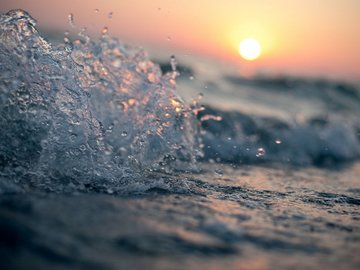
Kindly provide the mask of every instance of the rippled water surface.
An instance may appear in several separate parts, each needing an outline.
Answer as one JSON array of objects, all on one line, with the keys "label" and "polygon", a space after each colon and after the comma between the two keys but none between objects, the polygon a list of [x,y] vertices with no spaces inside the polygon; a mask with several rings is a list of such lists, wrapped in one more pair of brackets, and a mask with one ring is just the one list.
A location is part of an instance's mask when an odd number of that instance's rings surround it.
[{"label": "rippled water surface", "polygon": [[0,221],[3,261],[11,268],[25,268],[29,265],[45,269],[51,266],[60,268],[133,269],[145,268],[150,269],[217,269],[225,267],[229,269],[316,269],[324,267],[328,269],[356,269],[360,263],[357,253],[359,246],[360,229],[359,224],[360,186],[357,180],[360,167],[355,165],[345,173],[326,172],[316,169],[306,169],[302,170],[248,167],[237,171],[225,166],[223,175],[217,177],[212,174],[176,175],[178,182],[188,178],[187,186],[192,191],[176,193],[155,187],[140,195],[123,197],[111,195],[91,194],[66,195],[41,193],[2,195],[0,200],[1,210]]}]

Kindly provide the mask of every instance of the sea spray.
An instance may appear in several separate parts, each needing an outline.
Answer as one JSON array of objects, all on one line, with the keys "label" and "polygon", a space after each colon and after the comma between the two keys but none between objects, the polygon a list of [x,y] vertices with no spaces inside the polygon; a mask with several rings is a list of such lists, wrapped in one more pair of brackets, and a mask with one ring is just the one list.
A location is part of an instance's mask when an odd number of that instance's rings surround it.
[{"label": "sea spray", "polygon": [[180,168],[180,163],[186,161],[185,169],[193,167],[197,156],[200,152],[196,138],[198,126],[191,108],[185,104],[177,94],[174,72],[162,75],[159,66],[150,61],[145,51],[126,45],[104,33],[98,42],[89,38],[72,41],[67,38],[66,43],[55,47],[43,39],[35,27],[36,23],[24,10],[14,10],[0,16],[0,123],[0,163],[2,174],[26,183],[30,186],[40,186],[50,189],[67,186],[116,188],[123,187],[145,174],[153,171],[170,172],[173,167]]}]

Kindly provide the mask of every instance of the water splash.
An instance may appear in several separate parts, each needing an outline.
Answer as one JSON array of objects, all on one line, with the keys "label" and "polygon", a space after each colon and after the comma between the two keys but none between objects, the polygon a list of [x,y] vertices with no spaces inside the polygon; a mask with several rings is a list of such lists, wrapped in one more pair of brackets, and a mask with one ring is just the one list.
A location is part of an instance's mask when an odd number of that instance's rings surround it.
[{"label": "water splash", "polygon": [[[197,124],[191,110],[176,93],[174,72],[162,75],[159,67],[149,60],[145,51],[124,44],[104,34],[98,42],[87,38],[71,42],[68,38],[64,44],[54,47],[43,39],[35,27],[36,23],[26,11],[16,10],[0,16],[0,124],[0,166],[5,174],[34,186],[43,186],[56,189],[59,185],[49,185],[56,182],[63,185],[94,186],[122,187],[140,175],[150,171],[158,170],[167,172],[175,165],[178,169],[180,163],[185,162],[187,167],[192,165],[199,151],[196,140]],[[73,25],[73,15],[69,14],[69,22]]]}]

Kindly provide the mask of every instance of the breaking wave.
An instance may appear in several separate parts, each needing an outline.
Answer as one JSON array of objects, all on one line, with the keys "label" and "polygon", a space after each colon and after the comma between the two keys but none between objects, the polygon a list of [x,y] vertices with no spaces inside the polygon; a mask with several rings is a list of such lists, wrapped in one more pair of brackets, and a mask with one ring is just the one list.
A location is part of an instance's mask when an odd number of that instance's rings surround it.
[{"label": "breaking wave", "polygon": [[358,159],[360,155],[360,137],[356,126],[340,117],[333,117],[328,115],[315,117],[299,122],[289,122],[273,117],[261,117],[242,113],[235,111],[224,111],[208,107],[198,114],[200,118],[204,114],[216,115],[223,120],[217,121],[210,120],[202,123],[203,133],[204,156],[207,160],[221,162],[229,163],[237,166],[243,164],[255,164],[272,162],[302,166],[316,166],[329,168],[330,167]]},{"label": "breaking wave", "polygon": [[186,161],[188,167],[192,167],[197,156],[200,152],[197,147],[196,134],[198,128],[192,109],[184,103],[175,91],[177,71],[175,58],[170,59],[174,67],[172,72],[162,75],[159,66],[150,61],[144,50],[124,45],[118,40],[108,36],[106,27],[102,33],[102,37],[95,42],[83,34],[83,38],[71,42],[67,37],[64,44],[55,47],[43,39],[35,27],[36,22],[29,14],[21,10],[13,10],[0,17],[0,165],[5,176],[12,176],[18,181],[22,180],[31,185],[55,188],[66,185],[84,186],[89,185],[106,186],[108,182],[113,186],[123,186],[141,174],[154,171],[169,172],[175,167],[179,168],[181,162]]},{"label": "breaking wave", "polygon": [[88,190],[112,192],[140,191],[158,187],[174,191],[183,191],[188,189],[186,181],[171,178],[175,171],[196,171],[196,160],[202,160],[235,164],[273,162],[322,166],[357,159],[360,154],[360,148],[356,128],[340,118],[324,117],[309,119],[301,123],[289,123],[275,118],[257,117],[234,111],[223,111],[210,107],[204,108],[195,101],[190,104],[184,103],[176,91],[176,79],[178,75],[176,59],[171,57],[168,71],[164,75],[159,66],[150,60],[144,50],[126,45],[108,35],[107,28],[103,30],[100,40],[91,40],[83,31],[79,35],[79,39],[72,41],[66,36],[62,45],[53,45],[46,41],[35,28],[36,21],[24,10],[13,10],[0,16],[0,176],[7,180],[2,181],[0,190],[16,191],[19,182],[22,190],[35,187],[53,191],[76,190]]}]

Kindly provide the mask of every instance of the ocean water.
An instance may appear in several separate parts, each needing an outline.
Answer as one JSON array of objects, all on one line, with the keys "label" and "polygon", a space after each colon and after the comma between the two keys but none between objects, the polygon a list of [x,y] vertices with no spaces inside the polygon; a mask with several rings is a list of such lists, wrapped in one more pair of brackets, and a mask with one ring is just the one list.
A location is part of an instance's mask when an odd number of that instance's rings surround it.
[{"label": "ocean water", "polygon": [[92,39],[82,30],[76,40],[67,36],[60,44],[47,41],[36,28],[36,22],[26,11],[14,10],[0,16],[0,245],[1,269],[222,269],[319,269],[358,269],[360,261],[357,251],[360,247],[360,121],[358,117],[360,108],[360,90],[356,84],[316,79],[259,76],[252,78],[241,77],[229,68],[201,63],[194,58],[186,62],[176,55],[166,60],[151,60],[146,50],[127,45],[109,35],[106,27],[98,40]]}]

